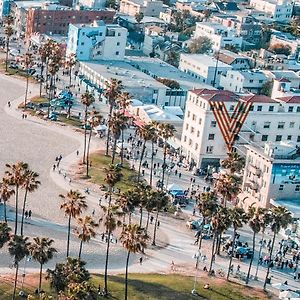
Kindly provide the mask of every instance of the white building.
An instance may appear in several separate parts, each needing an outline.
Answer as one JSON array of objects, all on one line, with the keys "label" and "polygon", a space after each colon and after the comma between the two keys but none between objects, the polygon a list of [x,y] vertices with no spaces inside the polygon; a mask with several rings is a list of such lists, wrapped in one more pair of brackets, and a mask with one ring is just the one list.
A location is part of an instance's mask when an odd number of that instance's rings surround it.
[{"label": "white building", "polygon": [[163,2],[158,0],[121,0],[120,3],[120,12],[131,16],[135,16],[136,14],[143,13],[144,16],[157,17],[159,17],[160,13],[164,10],[163,6]]},{"label": "white building", "polygon": [[81,6],[94,9],[104,9],[106,6],[106,0],[79,0],[79,3],[77,3]]},{"label": "white building", "polygon": [[226,157],[227,149],[222,133],[217,123],[209,103],[223,101],[228,111],[229,115],[232,115],[238,99],[246,103],[251,102],[252,106],[239,135],[235,137],[236,139],[236,147],[243,150],[242,144],[254,143],[259,145],[263,145],[268,142],[292,141],[298,143],[300,142],[300,97],[296,98],[282,98],[279,100],[274,100],[269,97],[261,95],[253,95],[239,96],[233,92],[201,89],[189,92],[186,106],[181,144],[183,154],[199,168],[204,168],[210,165],[218,165],[220,160]]},{"label": "white building", "polygon": [[233,52],[228,50],[223,49],[218,53],[219,61],[220,61],[231,66],[233,70],[240,70],[251,69],[253,65],[253,64],[250,58]]},{"label": "white building", "polygon": [[260,70],[239,70],[241,71],[234,70],[230,70],[224,75],[222,74],[220,81],[220,85],[224,90],[228,90],[233,92],[240,93],[246,92],[259,93],[264,84],[268,81],[268,77]]},{"label": "white building", "polygon": [[250,5],[257,10],[260,11],[267,13],[274,21],[279,22],[289,22],[291,19],[293,10],[294,2],[295,1],[289,0],[250,0]]},{"label": "white building", "polygon": [[225,48],[225,46],[233,46],[240,50],[243,40],[243,38],[238,35],[236,30],[220,24],[219,23],[205,22],[197,22],[196,27],[193,38],[195,39],[199,37],[203,37],[204,36],[210,39],[213,44],[212,48],[217,51],[221,49]]},{"label": "white building", "polygon": [[253,204],[256,206],[268,208],[272,205],[276,205],[276,201],[280,201],[283,206],[285,201],[291,202],[300,200],[300,154],[299,147],[297,144],[289,142],[279,143],[266,143],[264,148],[250,146],[246,146],[247,148],[246,162],[242,187],[242,193],[240,196],[241,199],[245,199],[244,206],[248,207]]},{"label": "white building", "polygon": [[95,60],[124,60],[127,37],[127,29],[115,24],[106,24],[102,21],[95,21],[91,25],[83,24],[69,24],[68,40],[66,54],[76,54],[78,60],[82,61]]},{"label": "white building", "polygon": [[217,61],[214,57],[203,54],[181,54],[180,56],[179,69],[184,72],[192,76],[199,81],[215,87],[220,87],[220,81],[221,75],[225,75],[227,71],[231,70],[232,66],[226,64],[220,61]]}]

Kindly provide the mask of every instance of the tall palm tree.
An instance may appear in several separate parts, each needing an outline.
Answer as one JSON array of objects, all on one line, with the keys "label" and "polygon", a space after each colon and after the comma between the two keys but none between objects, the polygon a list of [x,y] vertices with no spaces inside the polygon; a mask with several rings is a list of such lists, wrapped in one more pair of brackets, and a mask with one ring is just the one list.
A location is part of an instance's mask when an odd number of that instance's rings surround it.
[{"label": "tall palm tree", "polygon": [[130,255],[132,253],[143,253],[147,245],[148,236],[144,230],[136,224],[130,224],[124,226],[120,237],[120,240],[123,246],[127,251],[126,265],[125,278],[125,300],[129,299],[128,298],[128,267]]},{"label": "tall palm tree", "polygon": [[[272,242],[270,254],[270,260],[272,260],[272,257],[276,236],[282,228],[285,229],[288,225],[292,223],[292,216],[290,211],[286,208],[282,206],[277,206],[279,207],[273,207],[271,210],[271,224],[270,222],[271,229],[273,233],[273,237]],[[269,276],[271,264],[269,262],[266,275],[264,283],[264,291],[266,288],[266,286]]]},{"label": "tall palm tree", "polygon": [[80,260],[81,258],[83,243],[88,242],[97,235],[95,229],[98,225],[93,219],[91,216],[86,216],[84,217],[80,217],[77,219],[77,223],[78,225],[75,231],[77,235],[77,236],[80,240],[80,243],[79,254],[78,256]]},{"label": "tall palm tree", "polygon": [[89,135],[87,144],[86,157],[86,176],[88,179],[89,175],[89,164],[90,166],[89,159],[90,146],[92,134],[92,130],[98,126],[101,122],[102,116],[97,111],[92,111],[88,120],[89,127]]},{"label": "tall palm tree", "polygon": [[8,179],[4,177],[0,183],[0,198],[2,202],[3,200],[4,210],[4,220],[7,224],[7,203],[10,198],[15,192],[10,186],[9,181]]},{"label": "tall palm tree", "polygon": [[116,203],[121,209],[123,213],[123,221],[124,225],[125,223],[126,214],[128,214],[128,221],[129,225],[131,222],[131,216],[137,206],[139,202],[139,195],[133,190],[129,190],[122,193],[121,193],[116,202]]},{"label": "tall palm tree", "polygon": [[154,195],[156,204],[155,206],[156,210],[156,214],[154,228],[152,244],[154,247],[156,244],[156,240],[157,226],[158,222],[159,212],[166,207],[169,202],[169,198],[167,194],[162,191],[156,191],[156,194]]},{"label": "tall palm tree", "polygon": [[54,239],[44,238],[46,237],[39,238],[41,237],[37,237],[33,238],[33,242],[30,244],[28,248],[31,256],[32,256],[33,260],[37,261],[40,265],[39,278],[39,284],[38,289],[39,293],[41,291],[42,277],[43,265],[45,264],[52,259],[54,255],[57,251],[52,245],[54,243]]},{"label": "tall palm tree", "polygon": [[72,70],[75,65],[76,65],[77,61],[76,54],[72,54],[74,53],[70,54],[70,55],[66,57],[65,64],[65,68],[68,69],[69,77],[69,90],[71,89],[72,77]]},{"label": "tall palm tree", "polygon": [[163,139],[164,143],[163,150],[163,157],[162,174],[161,185],[162,183],[162,188],[163,190],[165,176],[165,172],[167,167],[166,162],[166,158],[168,146],[167,141],[172,137],[173,137],[176,131],[175,127],[173,125],[166,123],[159,123],[157,127],[158,132],[158,136],[159,136]]},{"label": "tall palm tree", "polygon": [[244,227],[243,226],[243,224],[246,224],[248,220],[248,216],[244,210],[243,208],[237,207],[233,207],[228,210],[229,215],[228,216],[230,220],[233,227],[233,233],[232,250],[230,255],[230,259],[229,264],[227,275],[227,280],[229,279],[233,256],[235,247],[236,235],[238,228]]},{"label": "tall palm tree", "polygon": [[28,192],[30,193],[34,192],[38,188],[41,183],[37,178],[39,177],[39,174],[35,172],[30,170],[26,170],[24,173],[24,179],[21,187],[25,190],[23,204],[22,212],[21,227],[21,236],[23,236],[24,218]]},{"label": "tall palm tree", "polygon": [[32,65],[33,61],[33,57],[32,53],[28,52],[26,52],[23,57],[24,65],[25,65],[26,75],[26,86],[25,93],[24,106],[24,110],[26,110],[28,96],[29,78],[29,70]]},{"label": "tall palm tree", "polygon": [[[110,82],[106,82],[107,88],[104,93],[104,95],[107,99],[108,100],[109,108],[108,122],[109,122],[112,116],[112,113],[114,108],[116,104],[116,100],[121,92],[123,88],[122,83],[122,81],[117,79],[111,78]],[[110,139],[110,128],[108,128],[106,146],[106,156],[108,156]]]},{"label": "tall palm tree", "polygon": [[13,27],[12,26],[14,21],[14,17],[10,15],[4,18],[5,27],[4,32],[6,36],[6,52],[5,67],[6,73],[8,70],[8,61],[9,51],[10,39],[11,37],[14,33]]},{"label": "tall palm tree", "polygon": [[156,143],[158,137],[157,128],[157,123],[153,121],[153,122],[149,123],[152,125],[151,133],[152,131],[151,146],[151,152],[150,169],[150,174],[149,183],[152,188],[153,182],[153,174],[154,158],[155,154],[154,147],[154,143]]},{"label": "tall palm tree", "polygon": [[10,239],[11,229],[6,222],[0,222],[0,250]]},{"label": "tall palm tree", "polygon": [[247,285],[249,282],[250,275],[251,273],[251,269],[253,262],[255,252],[256,236],[261,230],[263,226],[264,223],[264,219],[267,211],[265,208],[258,207],[254,207],[253,205],[249,207],[248,212],[249,222],[249,226],[251,229],[253,233],[252,240],[252,252],[253,254],[250,261],[247,276],[245,282]]},{"label": "tall palm tree", "polygon": [[145,190],[146,195],[144,196],[147,200],[144,206],[147,212],[147,219],[145,229],[148,233],[149,222],[150,218],[150,214],[156,207],[156,191],[150,188],[150,189]]},{"label": "tall palm tree", "polygon": [[88,117],[88,110],[91,105],[95,102],[95,99],[93,94],[86,91],[81,97],[81,102],[84,106],[84,145],[83,160],[83,164],[86,163],[86,158],[87,140],[87,135]]},{"label": "tall palm tree", "polygon": [[14,262],[14,264],[16,269],[15,274],[14,287],[13,291],[12,300],[16,300],[16,292],[18,276],[19,264],[20,262],[24,257],[29,255],[29,250],[30,242],[28,242],[29,237],[24,237],[16,235],[14,235],[12,239],[10,241],[8,245],[8,250],[11,257],[12,255]]},{"label": "tall palm tree", "polygon": [[19,189],[22,185],[24,181],[24,175],[26,171],[28,168],[28,164],[23,162],[18,162],[14,164],[6,164],[6,166],[7,170],[5,171],[6,177],[10,185],[13,185],[15,188],[15,225],[14,232],[15,236],[17,234],[18,226],[18,213],[19,193]]},{"label": "tall palm tree", "polygon": [[237,172],[239,173],[244,167],[245,165],[245,159],[238,154],[237,152],[231,152],[227,153],[228,156],[223,160],[221,162],[221,166],[229,170],[230,173],[233,174]]},{"label": "tall palm tree", "polygon": [[67,258],[69,255],[70,233],[71,229],[71,220],[72,218],[76,218],[81,214],[83,210],[87,208],[87,205],[85,200],[85,196],[84,196],[78,191],[71,190],[65,195],[59,195],[60,197],[64,202],[61,204],[60,209],[64,211],[66,217],[67,215],[68,219],[68,226],[67,247]]}]

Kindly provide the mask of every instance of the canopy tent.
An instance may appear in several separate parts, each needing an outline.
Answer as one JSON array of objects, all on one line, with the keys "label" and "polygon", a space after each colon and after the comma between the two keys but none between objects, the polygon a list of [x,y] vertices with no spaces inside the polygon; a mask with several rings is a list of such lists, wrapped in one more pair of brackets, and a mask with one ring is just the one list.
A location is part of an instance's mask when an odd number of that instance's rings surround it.
[{"label": "canopy tent", "polygon": [[287,291],[290,287],[287,285],[283,283],[275,283],[277,284],[272,284],[273,287],[280,290],[281,291]]},{"label": "canopy tent", "polygon": [[279,298],[281,299],[290,300],[292,298],[299,298],[299,294],[295,292],[291,291],[282,291],[281,293],[280,291]]},{"label": "canopy tent", "polygon": [[94,130],[99,131],[106,131],[107,130],[107,126],[103,124],[102,124],[98,125],[98,126],[94,128]]},{"label": "canopy tent", "polygon": [[183,189],[179,186],[173,183],[173,184],[168,185],[167,187],[167,191],[174,196],[183,196],[184,194],[184,189]]}]

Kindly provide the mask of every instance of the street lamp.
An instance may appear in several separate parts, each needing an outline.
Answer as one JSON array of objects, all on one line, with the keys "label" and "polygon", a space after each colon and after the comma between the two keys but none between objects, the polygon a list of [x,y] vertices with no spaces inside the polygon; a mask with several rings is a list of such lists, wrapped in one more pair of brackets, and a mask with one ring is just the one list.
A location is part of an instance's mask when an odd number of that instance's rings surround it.
[{"label": "street lamp", "polygon": [[201,256],[201,254],[199,250],[198,252],[194,254],[193,258],[196,259],[196,270],[194,280],[194,284],[193,288],[191,292],[191,294],[196,295],[197,295],[196,286],[197,282],[198,270],[199,260]]},{"label": "street lamp", "polygon": [[27,262],[30,262],[32,258],[29,254],[28,256],[25,257],[24,266],[23,272],[22,275],[22,281],[21,290],[23,290],[24,283],[26,274],[26,268]]}]

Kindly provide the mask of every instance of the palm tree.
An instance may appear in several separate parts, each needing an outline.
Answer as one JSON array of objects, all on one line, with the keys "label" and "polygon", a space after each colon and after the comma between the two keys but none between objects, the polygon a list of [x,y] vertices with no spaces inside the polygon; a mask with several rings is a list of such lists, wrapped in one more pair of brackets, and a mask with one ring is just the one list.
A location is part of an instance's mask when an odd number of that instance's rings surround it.
[{"label": "palm tree", "polygon": [[158,222],[159,212],[166,207],[169,202],[169,198],[167,194],[165,192],[161,191],[156,191],[156,194],[153,196],[156,196],[154,201],[156,202],[155,209],[156,207],[156,214],[154,228],[152,244],[154,247],[156,244],[156,238],[157,226]]},{"label": "palm tree", "polygon": [[75,191],[71,190],[65,195],[59,195],[62,200],[65,201],[61,204],[60,209],[62,209],[67,217],[68,217],[68,227],[67,248],[67,258],[69,255],[70,233],[71,229],[71,219],[77,217],[81,214],[83,210],[87,208],[87,205],[85,200],[85,196],[83,196],[79,191]]},{"label": "palm tree", "polygon": [[233,174],[237,172],[238,173],[244,168],[245,164],[245,159],[242,157],[236,152],[229,152],[228,154],[227,152],[228,157],[221,161],[221,166],[229,170],[230,173]]},{"label": "palm tree", "polygon": [[228,210],[229,215],[228,216],[228,217],[230,220],[233,227],[233,234],[232,249],[231,251],[229,265],[227,275],[227,280],[229,279],[233,256],[235,248],[236,235],[238,228],[244,227],[243,226],[243,224],[247,223],[248,219],[248,215],[246,213],[243,208],[237,207],[233,207]]},{"label": "palm tree", "polygon": [[134,191],[136,190],[129,190],[122,193],[121,193],[116,202],[116,203],[121,209],[123,213],[123,222],[125,225],[125,219],[127,213],[128,215],[128,221],[129,225],[131,222],[131,216],[139,202],[139,195]]},{"label": "palm tree", "polygon": [[33,61],[33,58],[32,53],[28,52],[27,51],[24,55],[23,59],[26,71],[26,86],[25,93],[24,106],[24,110],[26,110],[28,94],[29,80],[29,69],[32,65]]},{"label": "palm tree", "polygon": [[65,68],[68,69],[69,77],[69,90],[71,89],[72,77],[72,70],[74,66],[75,66],[77,62],[76,55],[72,53],[73,54],[70,54],[67,58],[66,56],[65,64]]},{"label": "palm tree", "polygon": [[10,240],[10,238],[11,229],[6,222],[1,222],[0,225],[0,249],[4,247],[3,246]]},{"label": "palm tree", "polygon": [[[108,82],[106,83],[107,87],[106,91],[104,92],[104,96],[107,98],[109,106],[109,110],[108,121],[109,122],[112,116],[112,113],[114,108],[116,104],[116,100],[121,92],[122,88],[123,90],[122,81],[117,79],[111,78],[110,82]],[[106,156],[108,156],[109,149],[110,135],[110,128],[108,128],[106,146]]]},{"label": "palm tree", "polygon": [[14,16],[13,18],[10,14],[9,16],[5,17],[4,23],[5,21],[5,27],[4,31],[6,36],[6,52],[5,67],[6,73],[8,70],[8,59],[9,51],[10,39],[14,32],[12,25],[14,21]]},{"label": "palm tree", "polygon": [[152,189],[151,190],[151,186],[149,190],[148,188],[145,192],[146,193],[145,197],[147,200],[144,206],[147,212],[147,220],[145,229],[148,233],[149,221],[150,217],[150,213],[156,208],[156,191]]},{"label": "palm tree", "polygon": [[249,226],[252,230],[253,231],[252,242],[252,252],[253,254],[250,261],[247,276],[245,281],[248,285],[251,272],[251,269],[253,262],[255,252],[256,236],[261,230],[263,227],[265,214],[266,215],[266,208],[256,207],[252,205],[252,206],[249,207],[248,212],[249,222]]},{"label": "palm tree", "polygon": [[58,251],[51,245],[55,242],[53,241],[55,240],[43,237],[41,238],[39,237],[35,237],[34,239],[33,237],[33,241],[28,247],[31,257],[40,264],[39,281],[38,291],[40,292],[41,290],[42,277],[43,265],[53,258],[54,254]]},{"label": "palm tree", "polygon": [[292,216],[290,211],[286,208],[282,206],[277,206],[279,207],[273,207],[271,210],[271,220],[270,224],[272,232],[273,232],[273,236],[270,254],[270,261],[268,265],[267,271],[264,283],[264,290],[266,289],[266,285],[269,278],[269,276],[271,264],[272,257],[276,236],[282,228],[285,229],[288,225],[292,223]]},{"label": "palm tree", "polygon": [[17,234],[18,224],[18,211],[19,193],[19,189],[22,185],[24,181],[24,175],[26,171],[28,168],[28,164],[27,164],[23,162],[18,162],[15,164],[6,164],[6,168],[9,169],[5,171],[6,177],[7,179],[9,184],[14,186],[15,188],[15,225],[14,232],[15,236]]},{"label": "palm tree", "polygon": [[86,155],[87,143],[86,138],[88,122],[88,109],[95,101],[94,95],[91,92],[90,94],[87,90],[81,97],[81,102],[84,106],[85,107],[84,112],[84,145],[83,160],[83,164],[87,163],[86,162]]},{"label": "palm tree", "polygon": [[167,167],[166,162],[167,149],[168,147],[167,141],[172,137],[173,137],[176,131],[175,127],[173,125],[166,123],[159,123],[157,127],[158,132],[158,136],[160,136],[164,141],[163,157],[162,174],[161,185],[162,183],[162,190],[164,185],[165,172]]},{"label": "palm tree", "polygon": [[0,198],[2,202],[3,200],[4,210],[4,220],[7,224],[7,203],[10,198],[15,192],[10,186],[9,181],[8,179],[4,177],[0,183]]},{"label": "palm tree", "polygon": [[90,145],[91,141],[92,133],[93,128],[97,127],[101,122],[102,116],[96,111],[92,111],[90,117],[88,120],[89,127],[89,134],[87,146],[86,155],[86,176],[88,179],[89,175],[89,159]]},{"label": "palm tree", "polygon": [[82,249],[83,244],[84,242],[88,242],[97,235],[94,229],[99,225],[93,220],[94,219],[90,216],[86,216],[83,218],[84,217],[79,217],[77,220],[78,227],[77,227],[75,231],[77,235],[80,240],[80,245],[78,258],[81,259]]},{"label": "palm tree", "polygon": [[28,242],[28,237],[24,237],[16,235],[14,235],[12,239],[10,241],[8,245],[8,250],[10,255],[13,257],[16,270],[15,275],[14,285],[13,294],[12,300],[16,300],[16,292],[18,276],[19,263],[24,257],[29,255],[29,250],[30,242]]},{"label": "palm tree", "polygon": [[151,133],[152,131],[151,146],[151,153],[150,170],[150,176],[149,183],[152,188],[153,180],[153,173],[154,155],[155,155],[154,148],[154,144],[157,140],[158,136],[157,129],[157,123],[153,121],[153,122],[149,123],[152,125]]},{"label": "palm tree", "polygon": [[143,253],[147,245],[148,236],[144,230],[136,224],[130,224],[124,226],[120,237],[120,240],[123,246],[127,251],[126,267],[125,278],[125,300],[129,299],[128,298],[128,267],[130,255],[132,253]]},{"label": "palm tree", "polygon": [[21,187],[25,190],[23,204],[22,212],[21,229],[21,236],[23,236],[24,218],[28,192],[30,193],[34,191],[38,188],[41,183],[37,178],[39,177],[39,174],[35,172],[30,170],[26,170],[24,173],[24,179]]}]

